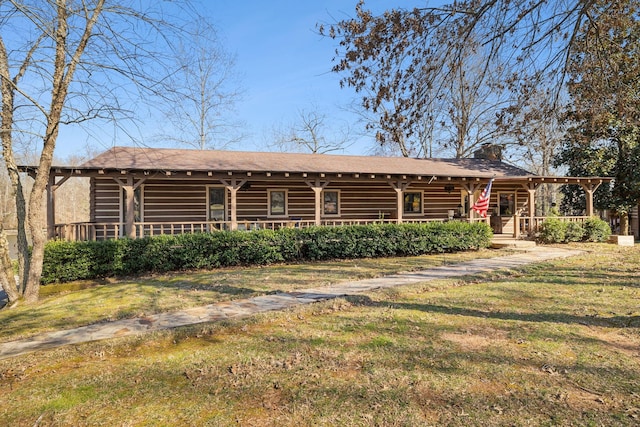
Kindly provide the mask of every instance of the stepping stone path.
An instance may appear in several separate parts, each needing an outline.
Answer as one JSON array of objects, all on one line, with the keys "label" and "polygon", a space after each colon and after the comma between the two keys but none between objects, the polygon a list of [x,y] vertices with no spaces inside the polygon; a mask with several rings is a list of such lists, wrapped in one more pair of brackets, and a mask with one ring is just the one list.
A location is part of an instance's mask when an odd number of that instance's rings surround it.
[{"label": "stepping stone path", "polygon": [[525,249],[521,253],[488,259],[479,259],[436,267],[420,271],[396,274],[377,278],[341,283],[324,287],[300,290],[295,292],[282,293],[220,303],[173,312],[156,314],[143,317],[95,324],[67,330],[44,333],[22,340],[0,343],[0,360],[31,352],[92,341],[102,340],[195,324],[247,317],[256,314],[288,308],[384,288],[389,288],[422,282],[478,274],[491,271],[517,268],[528,264],[578,255],[583,251],[541,246]]}]

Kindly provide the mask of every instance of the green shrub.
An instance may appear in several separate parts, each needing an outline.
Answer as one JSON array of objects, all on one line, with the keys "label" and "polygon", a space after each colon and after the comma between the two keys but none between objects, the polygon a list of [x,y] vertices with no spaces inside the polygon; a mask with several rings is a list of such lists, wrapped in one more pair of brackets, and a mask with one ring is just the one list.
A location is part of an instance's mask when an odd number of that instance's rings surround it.
[{"label": "green shrub", "polygon": [[595,217],[592,217],[585,220],[583,224],[576,222],[564,222],[555,218],[549,218],[543,222],[539,233],[538,240],[543,243],[562,243],[583,241],[596,242],[603,242],[607,240],[612,232],[607,222]]},{"label": "green shrub", "polygon": [[277,230],[239,231],[156,236],[137,239],[125,239],[94,242],[74,242],[52,241],[46,245],[42,282],[48,283],[113,276],[133,275],[151,272],[162,272],[185,269],[210,269],[227,266],[260,265],[283,262],[408,255],[480,249],[489,245],[492,235],[490,227],[485,223],[470,223],[453,221],[444,223],[408,224],[379,224],[363,226],[291,228]]},{"label": "green shrub", "polygon": [[565,223],[558,219],[554,218],[547,218],[542,224],[540,229],[540,233],[538,237],[539,241],[549,244],[554,243],[561,243],[565,241],[566,226]]},{"label": "green shrub", "polygon": [[583,225],[584,227],[584,240],[591,242],[603,242],[607,241],[612,232],[609,224],[605,221],[599,218],[595,217],[591,217],[586,219]]},{"label": "green shrub", "polygon": [[56,281],[70,281],[93,276],[95,271],[95,261],[98,255],[92,250],[97,246],[90,242],[72,242],[52,241],[47,244],[42,274],[42,281],[45,283]]},{"label": "green shrub", "polygon": [[575,222],[565,222],[565,238],[564,242],[578,242],[583,240],[584,234],[584,229],[581,223]]}]

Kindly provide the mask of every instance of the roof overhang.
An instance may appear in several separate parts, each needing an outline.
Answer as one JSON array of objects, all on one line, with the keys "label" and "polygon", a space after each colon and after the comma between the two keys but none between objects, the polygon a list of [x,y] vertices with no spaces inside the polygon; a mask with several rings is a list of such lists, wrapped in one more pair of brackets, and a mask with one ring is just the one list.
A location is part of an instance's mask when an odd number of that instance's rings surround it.
[{"label": "roof overhang", "polygon": [[[552,177],[538,176],[518,167],[502,162],[483,159],[423,159],[395,157],[259,152],[142,148],[138,147],[113,147],[79,166],[52,166],[50,173],[53,178],[88,177],[146,177],[160,179],[215,179],[222,180],[238,178],[254,180],[293,179],[357,180],[390,180],[440,182],[487,182],[493,178],[496,183],[503,182],[516,183],[530,189],[541,183],[597,185],[612,179],[603,177]],[[21,165],[20,170],[33,176],[37,175],[37,167]]]},{"label": "roof overhang", "polygon": [[[485,176],[434,175],[434,174],[414,175],[391,173],[386,173],[373,174],[369,173],[303,172],[261,171],[217,170],[182,170],[102,168],[84,167],[54,166],[51,170],[50,175],[55,178],[59,177],[63,178],[82,177],[86,178],[97,177],[110,177],[114,178],[128,176],[162,179],[223,179],[236,178],[262,180],[285,179],[307,179],[316,178],[336,180],[359,180],[363,179],[416,181],[439,182],[487,182],[493,178],[495,183],[508,183],[526,185],[554,184],[558,185],[569,184],[601,184],[611,182],[613,178],[605,177],[538,176],[534,175],[524,176],[505,176],[501,177]],[[34,166],[19,166],[19,170],[33,177],[37,174],[38,168]]]}]

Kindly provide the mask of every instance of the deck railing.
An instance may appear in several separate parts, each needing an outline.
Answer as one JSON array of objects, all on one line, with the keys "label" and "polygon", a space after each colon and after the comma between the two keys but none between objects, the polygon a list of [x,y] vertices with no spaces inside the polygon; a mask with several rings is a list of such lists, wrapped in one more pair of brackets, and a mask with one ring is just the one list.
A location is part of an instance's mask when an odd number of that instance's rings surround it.
[{"label": "deck railing", "polygon": [[[54,225],[54,239],[76,241],[116,239],[126,237],[128,233],[124,223],[111,223],[83,222],[82,223],[58,224]],[[233,229],[232,221],[207,221],[203,222],[134,222],[135,236],[137,238],[148,236],[186,234],[194,233],[223,231]],[[298,218],[288,218],[290,219],[266,220],[239,220],[235,222],[237,230],[252,230],[267,229],[274,230],[282,228],[304,228],[316,225],[315,221]],[[383,223],[396,223],[397,219],[339,219],[322,219],[321,226],[340,226],[378,224]],[[442,222],[448,219],[418,218],[404,218],[402,223],[415,223]],[[486,219],[478,218],[470,221],[486,221]]]}]

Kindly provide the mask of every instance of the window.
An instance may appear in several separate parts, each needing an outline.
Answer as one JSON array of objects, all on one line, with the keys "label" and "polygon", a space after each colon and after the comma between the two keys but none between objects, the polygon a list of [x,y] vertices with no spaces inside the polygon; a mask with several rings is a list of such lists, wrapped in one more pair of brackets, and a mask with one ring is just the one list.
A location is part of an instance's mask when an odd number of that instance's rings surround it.
[{"label": "window", "polygon": [[458,213],[460,216],[464,216],[468,215],[470,207],[469,204],[469,196],[467,192],[465,191],[461,191],[461,194],[460,203],[458,207]]},{"label": "window", "polygon": [[211,221],[226,221],[226,189],[223,187],[208,187],[208,219]]},{"label": "window", "polygon": [[499,193],[499,216],[510,216],[514,215],[515,211],[515,193]]},{"label": "window", "polygon": [[322,192],[323,208],[323,215],[339,215],[339,210],[340,194],[338,190],[326,190]]},{"label": "window", "polygon": [[269,207],[268,214],[270,216],[287,216],[287,190],[268,190],[268,197]]},{"label": "window", "polygon": [[407,214],[422,214],[422,192],[404,192],[404,207],[403,211]]}]

